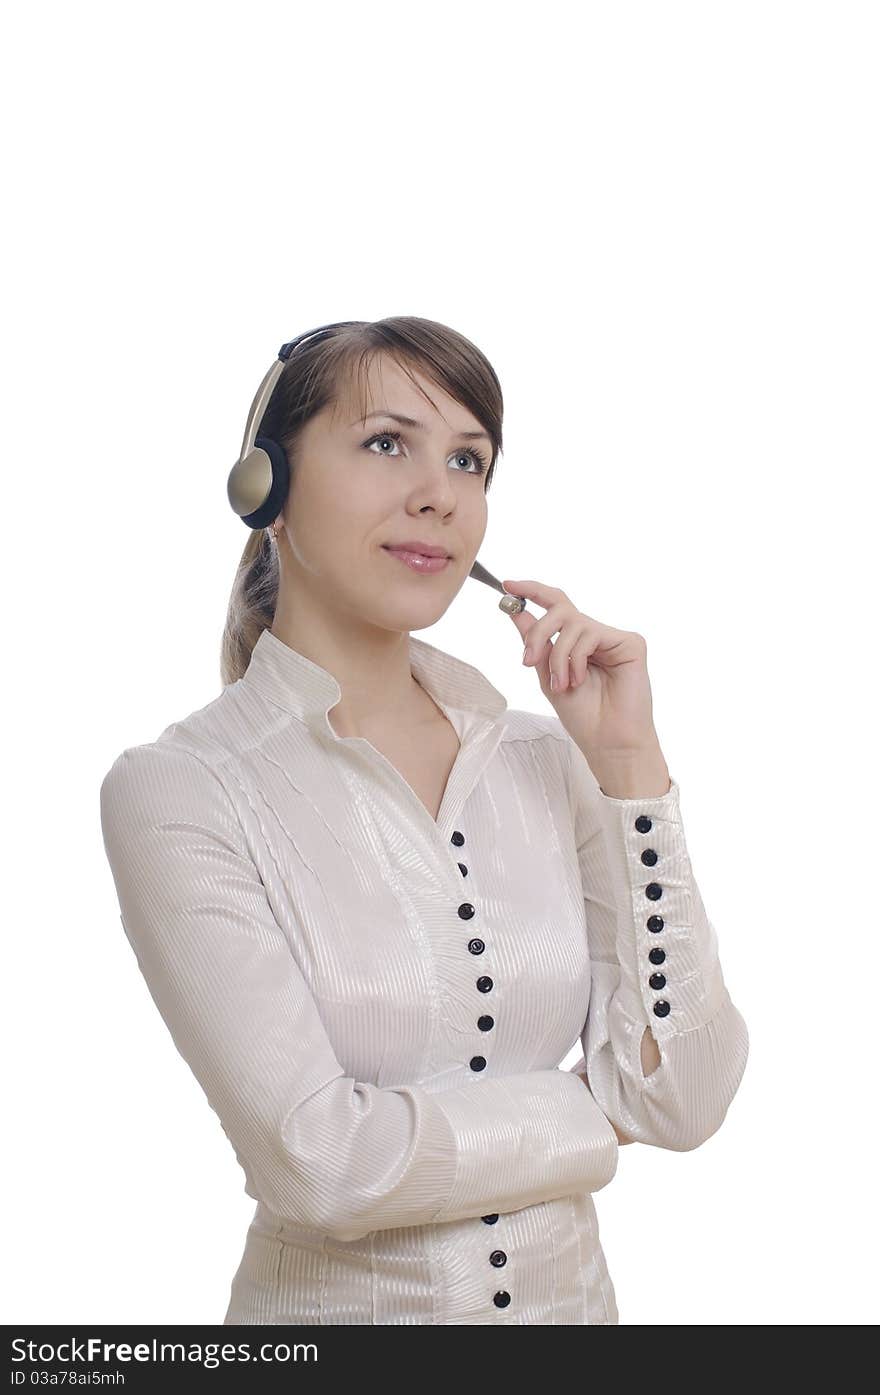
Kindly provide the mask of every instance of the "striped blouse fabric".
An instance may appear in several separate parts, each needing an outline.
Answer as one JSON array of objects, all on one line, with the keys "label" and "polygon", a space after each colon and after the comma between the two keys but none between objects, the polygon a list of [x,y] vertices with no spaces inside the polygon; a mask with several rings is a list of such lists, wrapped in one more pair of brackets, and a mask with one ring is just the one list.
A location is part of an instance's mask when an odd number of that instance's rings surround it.
[{"label": "striped blouse fabric", "polygon": [[[149,743],[124,749],[102,779],[99,815],[124,929],[156,1006],[233,1147],[255,1206],[223,1320],[226,1324],[615,1324],[620,1321],[592,1197],[614,1178],[620,1145],[612,1124],[635,1141],[678,1151],[694,1149],[718,1130],[744,1074],[748,1030],[724,983],[716,938],[691,869],[674,777],[666,795],[644,799],[608,798],[557,716],[514,710],[478,669],[410,634],[411,671],[456,728],[460,744],[436,820],[393,764],[364,737],[338,737],[327,715],[342,696],[336,677],[264,629],[243,677]],[[645,1028],[656,1039],[661,1063],[646,1077],[640,1061]],[[584,1056],[568,1071],[559,1065],[579,1040]]]}]

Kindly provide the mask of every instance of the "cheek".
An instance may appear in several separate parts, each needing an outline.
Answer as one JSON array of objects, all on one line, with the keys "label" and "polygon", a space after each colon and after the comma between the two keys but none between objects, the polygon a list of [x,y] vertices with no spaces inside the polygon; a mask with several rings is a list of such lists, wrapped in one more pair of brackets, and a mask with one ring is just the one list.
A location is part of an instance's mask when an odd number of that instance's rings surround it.
[{"label": "cheek", "polygon": [[469,498],[465,507],[463,500],[460,515],[463,525],[472,539],[481,541],[486,532],[488,521],[488,503],[482,487],[473,491],[474,498]]},{"label": "cheek", "polygon": [[363,585],[365,564],[392,532],[388,519],[394,514],[394,504],[383,500],[381,491],[349,478],[344,485],[304,491],[292,504],[289,516],[295,554],[303,567],[334,589],[354,594]]},{"label": "cheek", "polygon": [[382,518],[382,493],[378,477],[370,470],[335,468],[334,462],[328,459],[299,481],[299,486],[290,499],[290,518],[297,525],[303,546],[309,540],[320,541],[323,549],[328,540],[336,539],[340,545],[350,542]]}]

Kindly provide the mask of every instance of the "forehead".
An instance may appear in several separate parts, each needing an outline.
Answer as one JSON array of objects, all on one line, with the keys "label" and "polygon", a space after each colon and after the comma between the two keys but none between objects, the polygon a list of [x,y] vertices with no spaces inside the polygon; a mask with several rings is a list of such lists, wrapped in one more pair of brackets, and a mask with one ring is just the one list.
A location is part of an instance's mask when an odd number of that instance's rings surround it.
[{"label": "forehead", "polygon": [[391,356],[380,352],[361,368],[349,367],[345,372],[331,415],[333,424],[343,429],[363,421],[367,415],[376,411],[385,410],[406,414],[425,424],[430,429],[445,422],[455,429],[477,431],[483,429],[472,413],[415,365],[404,368]]}]

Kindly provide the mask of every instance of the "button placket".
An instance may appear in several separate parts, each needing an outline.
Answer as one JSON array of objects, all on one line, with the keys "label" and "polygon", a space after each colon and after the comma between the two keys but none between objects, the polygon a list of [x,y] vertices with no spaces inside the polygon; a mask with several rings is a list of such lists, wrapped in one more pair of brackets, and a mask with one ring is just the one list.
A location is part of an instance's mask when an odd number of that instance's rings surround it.
[{"label": "button placket", "polygon": [[[489,1253],[488,1262],[494,1269],[507,1265],[508,1254],[502,1249],[495,1248]],[[494,979],[488,975],[480,975],[476,981],[477,992],[486,994],[494,988]],[[461,902],[458,907],[458,916],[466,921],[472,919],[477,912],[471,902]],[[493,1296],[493,1304],[501,1309],[511,1303],[511,1294],[505,1290],[497,1290]],[[468,951],[476,956],[485,952],[485,943],[480,937],[472,937],[467,944]],[[491,1014],[481,1014],[477,1020],[478,1029],[485,1032],[494,1029],[495,1019]],[[470,1060],[471,1070],[480,1071],[486,1069],[487,1061],[483,1055],[475,1055]],[[450,840],[455,847],[463,847],[466,839],[460,830],[453,830]],[[481,1217],[482,1224],[493,1225],[498,1222],[500,1213],[492,1213]],[[458,866],[463,877],[468,875],[467,865],[459,861]]]},{"label": "button placket", "polygon": [[[644,888],[646,898],[653,902],[659,901],[663,894],[662,884],[652,880]],[[647,981],[650,988],[655,992],[663,989],[667,983],[666,975],[661,972],[650,973]],[[648,815],[642,814],[635,819],[634,827],[638,833],[645,834],[650,833],[654,823]],[[640,855],[640,861],[645,866],[653,867],[658,863],[659,855],[654,848],[645,848]],[[646,922],[646,927],[651,934],[659,933],[664,927],[663,917],[659,915],[650,915]],[[653,1012],[657,1017],[666,1017],[671,1010],[669,1002],[664,999],[657,999],[653,1005]],[[655,965],[666,962],[666,951],[659,947],[652,947],[648,954],[649,961]]]}]

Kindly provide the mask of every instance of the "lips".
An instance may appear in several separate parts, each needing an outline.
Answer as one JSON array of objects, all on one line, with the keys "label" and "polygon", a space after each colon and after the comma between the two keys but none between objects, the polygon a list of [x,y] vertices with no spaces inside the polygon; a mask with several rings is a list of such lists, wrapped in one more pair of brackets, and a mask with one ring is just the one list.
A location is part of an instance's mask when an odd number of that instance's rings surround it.
[{"label": "lips", "polygon": [[422,552],[410,550],[398,546],[383,545],[383,550],[387,551],[389,555],[408,567],[412,572],[427,575],[437,574],[445,570],[449,565],[452,559],[444,551],[438,556],[429,556]]},{"label": "lips", "polygon": [[382,545],[388,550],[403,552],[414,553],[429,557],[449,558],[451,555],[445,547],[441,545],[428,543],[415,540],[402,541],[404,542]]}]

